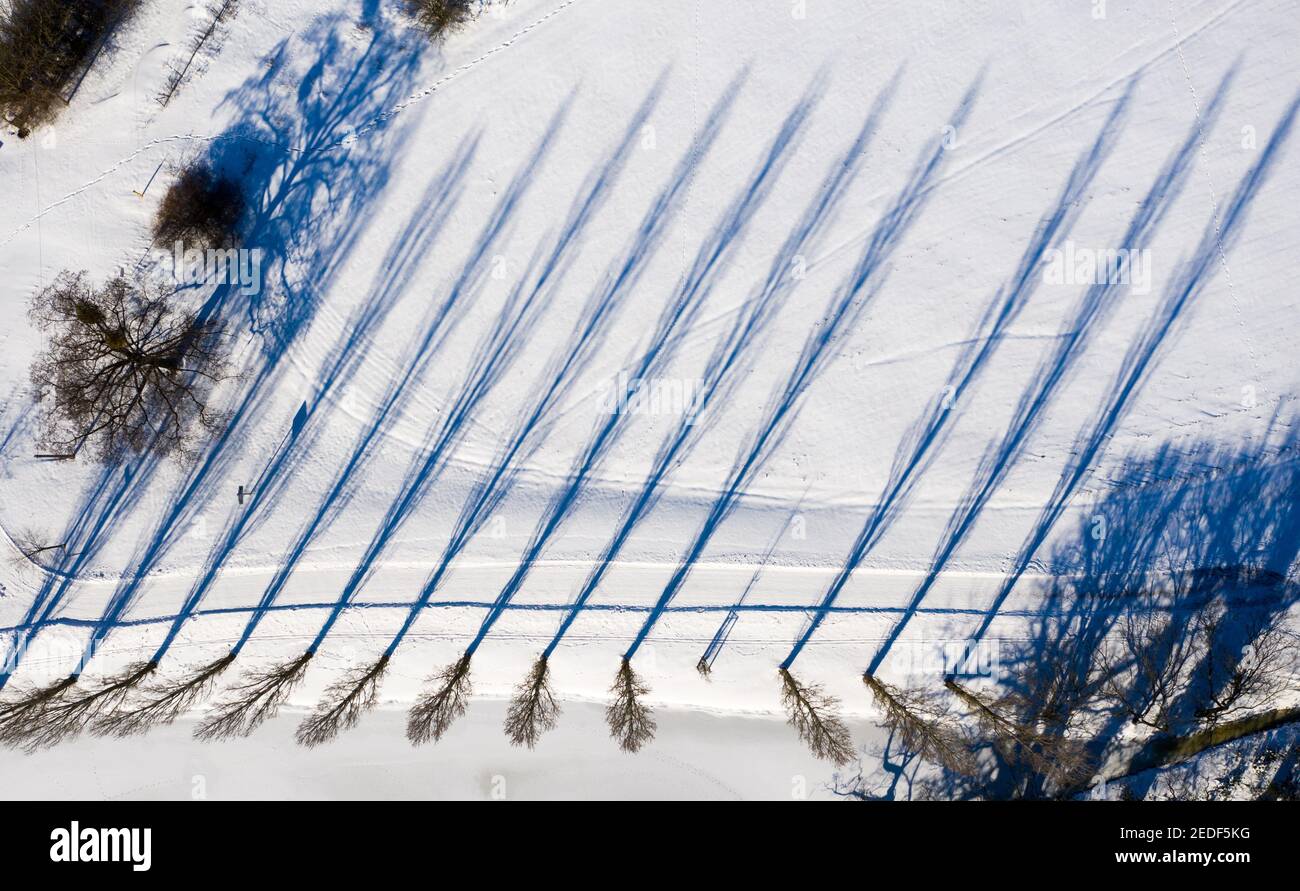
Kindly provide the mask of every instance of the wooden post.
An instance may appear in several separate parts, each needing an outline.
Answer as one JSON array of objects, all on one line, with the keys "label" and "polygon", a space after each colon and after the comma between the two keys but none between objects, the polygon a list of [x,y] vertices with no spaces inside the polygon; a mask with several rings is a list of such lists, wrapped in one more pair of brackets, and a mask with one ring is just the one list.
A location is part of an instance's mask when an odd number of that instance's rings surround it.
[{"label": "wooden post", "polygon": [[143,190],[132,190],[133,194],[142,199],[159,172],[165,164],[161,161],[147,182]]}]

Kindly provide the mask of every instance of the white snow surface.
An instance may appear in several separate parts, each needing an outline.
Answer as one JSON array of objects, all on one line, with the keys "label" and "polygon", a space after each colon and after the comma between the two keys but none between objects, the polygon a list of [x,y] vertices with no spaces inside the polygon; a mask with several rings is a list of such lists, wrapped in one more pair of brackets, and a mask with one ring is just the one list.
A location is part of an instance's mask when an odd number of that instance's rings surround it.
[{"label": "white snow surface", "polygon": [[[653,768],[619,757],[535,754],[575,782],[643,796],[679,781],[682,795],[787,796],[793,774],[830,779],[781,728],[777,666],[805,625],[915,430],[1084,154],[1128,90],[1128,106],[1064,236],[1079,246],[1112,248],[1174,148],[1195,135],[1192,169],[1150,238],[1151,289],[1124,288],[1073,361],[1017,460],[911,621],[903,642],[963,639],[976,627],[1069,457],[1185,260],[1214,226],[1300,88],[1300,20],[1294,0],[1108,2],[1102,19],[1087,2],[917,0],[895,4],[805,0],[512,0],[436,48],[405,27],[392,5],[330,0],[243,0],[219,49],[162,109],[153,97],[196,20],[186,2],[148,2],[53,125],[0,148],[0,262],[6,281],[0,341],[0,525],[10,537],[32,527],[55,536],[73,520],[102,466],[38,460],[27,369],[42,340],[24,314],[27,298],[67,268],[101,279],[148,256],[150,224],[175,162],[207,152],[251,154],[276,168],[258,199],[284,249],[269,266],[265,306],[230,323],[240,377],[219,392],[232,407],[268,363],[274,367],[259,398],[114,628],[85,670],[105,674],[154,651],[240,506],[236,497],[277,454],[300,407],[322,398],[274,495],[230,554],[161,666],[176,673],[225,653],[411,355],[416,338],[465,267],[516,176],[535,161],[464,299],[335,513],[288,580],[270,613],[243,658],[265,664],[302,652],[338,595],[518,285],[528,289],[572,206],[633,126],[631,149],[566,262],[554,274],[510,364],[470,417],[448,463],[399,528],[289,703],[307,709],[341,670],[377,657],[443,550],[456,519],[577,332],[584,306],[632,246],[642,219],[733,82],[737,93],[588,364],[560,399],[492,520],[470,541],[396,655],[381,697],[398,708],[466,647],[603,414],[602,394],[647,344],[661,312],[801,101],[808,114],[659,375],[679,382],[699,379],[713,345],[761,286],[792,227],[824,187],[880,96],[882,114],[830,223],[811,241],[769,327],[753,341],[721,406],[697,420],[698,442],[673,465],[660,498],[551,660],[555,687],[591,727],[580,751],[608,748],[597,713],[618,664],[785,378],[887,210],[937,140],[947,140],[922,206],[892,252],[861,318],[834,338],[834,355],[801,395],[793,424],[722,525],[635,661],[667,723]],[[1298,382],[1295,274],[1300,166],[1289,142],[1106,442],[1090,474],[992,624],[991,639],[1023,639],[1057,551],[1088,531],[1092,505],[1125,481],[1124,462],[1168,444],[1280,442]],[[677,415],[633,415],[473,662],[475,700],[439,783],[406,788],[391,776],[421,778],[428,759],[399,754],[401,724],[388,708],[364,720],[341,753],[300,764],[285,795],[479,794],[499,770],[532,770],[498,738],[501,704],[548,639],[642,483]],[[931,564],[949,518],[1067,326],[1085,284],[1037,284],[962,403],[950,431],[880,540],[799,658],[796,674],[834,694],[859,731],[874,712],[859,677]],[[16,678],[41,682],[73,670],[90,629],[159,533],[191,467],[173,459],[155,470],[26,652]],[[22,625],[44,574],[14,559],[0,566],[0,628]],[[218,759],[176,726],[145,742],[181,777],[194,759]],[[707,681],[693,667],[756,570],[746,603],[775,608],[743,612]],[[104,795],[190,794],[184,783],[149,788],[147,775],[103,787]],[[280,299],[306,320],[279,354],[271,335]],[[342,349],[352,349],[356,367],[322,397],[324,372]],[[742,782],[724,766],[750,746],[765,779]],[[283,717],[239,751],[289,745]],[[392,764],[369,781],[337,778],[351,760]],[[437,189],[461,152],[468,157],[452,198],[440,206]],[[126,756],[121,743],[77,742],[107,764]],[[5,777],[28,773],[22,755],[0,754]],[[699,711],[756,715],[698,727]],[[358,314],[379,304],[380,316],[354,343]],[[64,794],[4,780],[3,793]],[[565,795],[555,778],[518,788]],[[234,795],[272,793],[245,776]],[[1216,119],[1209,103],[1235,63]],[[413,232],[448,207],[429,239]],[[946,132],[968,90],[970,115]],[[734,735],[730,754],[714,738],[721,726]],[[467,727],[493,741],[475,752]]]}]

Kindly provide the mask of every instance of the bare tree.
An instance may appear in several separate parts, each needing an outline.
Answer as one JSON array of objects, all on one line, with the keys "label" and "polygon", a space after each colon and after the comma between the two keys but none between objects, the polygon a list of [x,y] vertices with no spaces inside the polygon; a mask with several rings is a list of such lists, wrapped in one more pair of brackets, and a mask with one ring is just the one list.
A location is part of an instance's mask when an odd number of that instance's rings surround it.
[{"label": "bare tree", "polygon": [[173,307],[153,285],[117,276],[98,289],[88,285],[85,273],[64,273],[33,299],[30,314],[35,323],[50,335],[49,343],[33,364],[31,376],[38,400],[47,403],[45,445],[66,453],[76,453],[88,442],[97,442],[101,456],[110,458],[124,449],[166,451],[183,448],[197,427],[211,434],[220,429],[222,418],[209,407],[209,389],[224,377],[220,333],[214,322]]},{"label": "bare tree", "polygon": [[1037,726],[1033,717],[1026,719],[1017,711],[1024,707],[1024,699],[1013,692],[992,696],[981,695],[948,678],[944,683],[971,711],[985,737],[1009,763],[1025,765],[1049,785],[1059,788],[1067,787],[1087,779],[1092,767],[1084,742],[1072,736]]},{"label": "bare tree", "polygon": [[[1158,665],[1164,670],[1155,682],[1163,692],[1154,713],[1160,720],[1147,722],[1157,731],[1137,745],[1115,772],[1124,775],[1185,763],[1207,750],[1300,721],[1300,706],[1277,707],[1296,692],[1294,637],[1285,626],[1285,614],[1252,606],[1230,610],[1230,603],[1218,596],[1198,605],[1176,625],[1184,629],[1185,653]],[[1143,650],[1133,652],[1134,669],[1118,675],[1107,688],[1107,697],[1120,713],[1130,716],[1146,702],[1138,693],[1153,682]],[[1170,616],[1147,620],[1160,630],[1175,622]],[[1139,645],[1160,637],[1156,634],[1137,635]]]},{"label": "bare tree", "polygon": [[838,716],[839,700],[825,693],[819,685],[804,685],[795,679],[787,669],[782,668],[778,670],[782,684],[782,702],[787,712],[788,723],[795,728],[800,739],[806,743],[815,756],[841,766],[851,762],[856,754],[851,735],[843,720]]},{"label": "bare tree", "polygon": [[207,161],[198,158],[182,166],[159,206],[153,226],[153,242],[167,247],[179,242],[187,249],[226,249],[234,247],[237,241],[239,225],[245,213],[246,203],[242,190],[235,180],[217,173]]},{"label": "bare tree", "polygon": [[341,731],[355,727],[362,715],[374,707],[377,701],[379,688],[391,658],[386,654],[374,663],[354,669],[328,687],[314,712],[302,721],[296,732],[297,743],[309,747],[314,747],[333,740]]},{"label": "bare tree", "polygon": [[611,734],[624,752],[636,753],[648,742],[653,740],[657,727],[650,708],[640,700],[649,693],[649,689],[633,670],[629,660],[624,658],[610,691],[615,699],[606,707],[606,718]]},{"label": "bare tree", "polygon": [[504,730],[511,743],[516,746],[526,745],[530,749],[534,748],[542,733],[554,729],[560,711],[549,683],[549,670],[547,658],[544,654],[535,661],[526,679],[517,686],[506,716]]},{"label": "bare tree", "polygon": [[92,731],[98,735],[124,737],[143,733],[154,727],[169,725],[183,715],[196,703],[207,695],[219,677],[234,662],[235,654],[229,653],[179,680],[168,682],[160,678],[154,678],[140,689],[138,701],[113,710],[103,712],[96,717],[91,726]]},{"label": "bare tree", "polygon": [[456,719],[465,713],[472,688],[469,673],[471,656],[463,655],[460,659],[432,677],[429,682],[437,689],[417,700],[408,713],[407,738],[414,745],[440,740]]},{"label": "bare tree", "polygon": [[1284,615],[1251,609],[1230,615],[1223,598],[1212,598],[1189,610],[1142,610],[1128,615],[1120,628],[1116,647],[1103,655],[1103,698],[1133,722],[1166,734],[1181,733],[1198,726],[1211,726],[1243,716],[1274,702],[1286,690],[1295,667],[1294,645],[1284,627]]},{"label": "bare tree", "polygon": [[0,106],[6,121],[17,129],[20,138],[25,138],[32,128],[52,118],[62,103],[61,89],[72,73],[68,55],[58,50],[64,40],[70,13],[69,4],[40,0],[11,0],[0,13]]},{"label": "bare tree", "polygon": [[230,689],[226,697],[195,729],[194,737],[204,740],[227,739],[249,735],[267,719],[274,716],[283,702],[302,679],[314,654],[309,651],[294,660],[266,670],[256,670],[248,673],[242,681]]},{"label": "bare tree", "polygon": [[1102,681],[1100,695],[1115,709],[1123,713],[1132,724],[1145,726],[1163,732],[1168,732],[1173,718],[1173,710],[1184,687],[1195,649],[1185,626],[1174,622],[1168,613],[1152,608],[1130,610],[1118,625],[1114,641],[1099,652]]},{"label": "bare tree", "polygon": [[14,558],[14,563],[22,565],[29,563],[42,568],[49,568],[47,561],[65,548],[67,542],[60,542],[45,532],[33,526],[27,526],[15,532],[11,537],[20,556]]},{"label": "bare tree", "polygon": [[1238,719],[1275,703],[1290,687],[1296,663],[1295,643],[1284,627],[1284,613],[1250,610],[1247,615],[1229,617],[1226,606],[1217,599],[1199,613],[1196,619],[1195,633],[1201,657],[1192,678],[1193,716],[1200,724],[1210,727]]},{"label": "bare tree", "polygon": [[415,20],[418,26],[435,40],[441,40],[450,34],[461,29],[479,15],[485,5],[485,0],[406,0],[407,11]]},{"label": "bare tree", "polygon": [[897,737],[905,751],[912,752],[922,759],[964,776],[973,776],[977,771],[977,760],[961,727],[945,704],[929,691],[898,688],[883,682],[868,674],[863,679],[877,705],[884,713],[883,727]]},{"label": "bare tree", "polygon": [[66,684],[66,678],[46,690],[58,690],[54,695],[45,697],[43,705],[24,726],[5,736],[7,741],[20,746],[29,752],[51,747],[76,736],[100,715],[118,708],[138,685],[157,669],[155,662],[141,662],[132,665],[119,674],[105,679],[92,686],[81,684]]},{"label": "bare tree", "polygon": [[78,682],[78,675],[70,675],[48,686],[15,690],[17,695],[6,702],[0,702],[0,744],[13,746],[21,744],[29,732],[49,705],[58,700],[66,690]]}]

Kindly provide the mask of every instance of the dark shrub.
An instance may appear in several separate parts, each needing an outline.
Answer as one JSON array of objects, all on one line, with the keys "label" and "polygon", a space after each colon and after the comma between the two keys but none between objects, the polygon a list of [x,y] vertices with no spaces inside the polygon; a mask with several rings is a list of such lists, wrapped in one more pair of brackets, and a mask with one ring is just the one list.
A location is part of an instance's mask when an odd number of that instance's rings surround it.
[{"label": "dark shrub", "polygon": [[448,34],[458,30],[478,16],[484,4],[484,0],[406,0],[408,12],[414,17],[419,27],[435,40],[444,38]]},{"label": "dark shrub", "polygon": [[182,168],[163,199],[156,215],[153,230],[154,243],[166,248],[179,241],[188,249],[222,249],[235,247],[239,224],[244,214],[245,202],[241,187],[233,180],[216,174],[206,162],[199,161]]}]

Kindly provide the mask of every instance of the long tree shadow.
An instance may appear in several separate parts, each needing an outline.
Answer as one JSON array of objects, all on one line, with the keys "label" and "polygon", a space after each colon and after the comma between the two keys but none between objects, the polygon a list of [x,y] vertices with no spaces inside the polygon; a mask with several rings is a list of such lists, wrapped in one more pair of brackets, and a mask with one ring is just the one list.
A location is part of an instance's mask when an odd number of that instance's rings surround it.
[{"label": "long tree shadow", "polygon": [[[776,389],[768,410],[738,456],[729,476],[650,614],[623,656],[630,662],[668,604],[678,592],[721,523],[730,515],[745,487],[778,446],[794,420],[803,393],[838,352],[846,334],[853,329],[880,288],[888,260],[926,204],[933,178],[941,167],[946,150],[941,140],[935,140],[923,150],[922,158],[869,237],[867,244],[848,279],[840,286],[824,314],[807,337],[799,355],[787,378]],[[949,120],[953,127],[962,125],[974,102],[979,88],[978,81],[968,89]]]},{"label": "long tree shadow", "polygon": [[[796,418],[803,394],[839,351],[841,345],[881,289],[888,261],[929,199],[933,177],[942,166],[946,148],[941,138],[927,145],[904,187],[882,215],[851,273],[832,298],[823,317],[810,332],[788,377],[776,389],[767,411],[740,452],[717,498],[625,653],[611,690],[615,699],[606,712],[612,735],[624,750],[636,752],[654,736],[655,724],[642,698],[650,691],[632,669],[632,660],[683,585],[720,526],[733,511],[748,484],[776,450]],[[978,95],[980,84],[978,77],[963,96],[950,119],[951,126],[961,127]],[[798,687],[786,672],[782,672],[785,694],[805,703],[815,691]],[[851,753],[847,746],[836,745],[836,757],[844,761]]]},{"label": "long tree shadow", "polygon": [[[657,329],[658,335],[633,368],[638,382],[653,377],[657,369],[668,363],[680,342],[684,319],[690,319],[708,299],[719,274],[746,227],[783,168],[785,159],[815,104],[815,93],[809,93],[793,108],[752,179],[725,214],[716,231],[729,233],[727,237],[703,244],[690,276],[681,283],[680,297],[671,303],[672,315],[662,320]],[[631,416],[615,404],[592,441],[600,446],[584,453],[569,475],[565,485],[547,506],[513,575],[502,588],[465,654],[472,655],[525,581],[531,569],[580,498],[593,471]],[[684,414],[673,442],[683,442],[694,431],[700,411],[711,401],[711,390],[722,381],[775,310],[775,298],[782,292],[780,272],[773,272],[768,279],[770,286],[742,311],[713,354],[705,371],[700,397],[689,415]],[[786,271],[793,254],[783,253],[775,268]],[[667,468],[662,455],[656,463],[660,478]],[[682,298],[690,302],[684,310],[680,309]]]},{"label": "long tree shadow", "polygon": [[[575,336],[552,357],[520,419],[484,475],[476,482],[458,516],[445,547],[380,659],[386,662],[398,648],[425,605],[430,602],[454,560],[481,529],[511,489],[523,464],[545,440],[555,408],[588,366],[638,278],[638,270],[653,254],[643,239],[661,233],[671,202],[654,202],[654,222],[642,229],[643,238],[625,257],[621,268],[616,267],[588,298],[574,327]],[[628,159],[630,151],[657,102],[663,83],[663,76],[634,115],[608,160],[592,174],[575,200],[565,224],[542,263],[532,265],[537,268],[532,287],[533,294],[551,294],[563,280],[577,240],[604,203]],[[677,174],[668,190],[684,187],[685,178]]]},{"label": "long tree shadow", "polygon": [[[562,116],[557,116],[548,132],[504,192],[443,301],[431,312],[404,366],[404,371],[393,380],[363,433],[358,438],[349,457],[290,548],[231,651],[237,655],[248,642],[308,549],[347,505],[358,474],[397,415],[411,385],[416,383],[455,327],[481,285],[493,246],[498,243],[546,154]],[[498,361],[484,364],[484,357],[493,354],[490,346],[493,336],[499,341],[508,326],[510,304],[518,301],[517,290],[499,316],[493,333],[480,349],[479,358],[456,402],[461,410],[453,413],[458,423],[431,426],[401,491],[388,508],[388,512],[343,593],[346,598],[356,591],[392,534],[414,504],[421,480],[427,482],[450,443],[457,437],[469,410],[480,402],[504,368]],[[499,351],[498,360],[513,354]]]},{"label": "long tree shadow", "polygon": [[[409,89],[419,58],[419,44],[398,39],[392,31],[375,31],[365,49],[352,50],[340,34],[351,25],[344,17],[328,16],[316,20],[302,35],[303,53],[290,52],[288,40],[275,51],[269,71],[228,94],[225,104],[237,110],[236,123],[209,143],[209,157],[220,170],[236,168],[250,205],[244,240],[245,248],[263,251],[263,270],[274,282],[248,294],[235,283],[218,284],[204,302],[200,315],[228,321],[244,314],[263,345],[262,358],[254,360],[222,435],[207,445],[169,501],[161,521],[138,549],[127,572],[92,631],[79,663],[54,702],[36,692],[54,740],[79,729],[94,711],[119,699],[153,669],[148,662],[84,695],[71,691],[84,667],[132,603],[142,581],[209,500],[234,454],[228,447],[249,425],[260,422],[284,353],[310,320],[319,300],[364,228],[375,198],[386,184],[388,165],[400,142],[382,127],[372,129],[365,141],[341,150],[340,140],[356,125],[370,120]],[[129,460],[125,468],[106,468],[90,495],[100,499],[110,496],[101,508],[92,500],[76,519],[85,524],[70,572],[33,604],[29,635],[51,618],[79,569],[97,553],[124,516],[124,509],[136,504],[159,462],[151,453]],[[298,94],[284,96],[281,80],[300,75]],[[17,722],[30,722],[19,700],[6,714]],[[310,60],[306,73],[297,70],[297,58]],[[322,206],[334,209],[338,215],[321,214]]]},{"label": "long tree shadow", "polygon": [[[309,654],[315,652],[352,598],[365,582],[385,548],[427,492],[429,486],[444,466],[473,413],[514,362],[525,341],[525,335],[545,308],[538,290],[526,292],[522,279],[514,288],[488,335],[481,343],[462,388],[440,418],[431,428],[424,447],[412,472],[387,510],[385,517],[340,594],[339,605],[322,626],[308,649]],[[553,143],[568,110],[567,101],[553,119],[532,155],[532,160],[521,169],[490,228],[494,235],[481,241],[484,251],[478,252],[465,269],[477,272],[482,269],[486,250],[522,198]]]},{"label": "long tree shadow", "polygon": [[1195,252],[1181,266],[1152,318],[1125,356],[1120,373],[1097,414],[1078,436],[1060,479],[1016,557],[1010,572],[999,588],[989,613],[975,634],[976,641],[987,631],[989,625],[1082,483],[1087,479],[1110,437],[1152,373],[1169,338],[1175,336],[1189,309],[1224,256],[1240,235],[1249,208],[1276,161],[1279,150],[1288,138],[1300,105],[1298,94],[1275,128],[1257,160],[1242,179],[1220,217],[1217,213],[1207,224]]},{"label": "long tree shadow", "polygon": [[567,631],[597,590],[635,529],[656,505],[667,476],[696,445],[705,430],[717,422],[718,406],[726,403],[750,352],[795,285],[791,264],[817,242],[859,170],[867,148],[897,85],[898,75],[881,91],[847,152],[833,164],[824,184],[777,253],[759,290],[749,298],[706,362],[698,402],[661,444],[649,473],[614,533],[576,595],[572,605],[540,656],[542,662],[549,659]]},{"label": "long tree shadow", "polygon": [[[366,300],[342,327],[346,335],[335,345],[316,382],[314,395],[301,406],[284,438],[248,490],[249,498],[227,523],[170,629],[150,661],[159,663],[220,572],[232,552],[280,500],[299,462],[309,453],[322,428],[317,421],[327,416],[338,392],[345,388],[360,366],[373,335],[414,276],[421,260],[428,254],[453,212],[478,142],[477,138],[465,139],[446,168],[428,186],[407,223],[395,237]],[[396,380],[367,432],[366,443],[382,432],[391,412],[410,383],[428,363],[432,351],[418,348],[416,357]]]},{"label": "long tree shadow", "polygon": [[[313,713],[302,722],[296,736],[301,744],[315,746],[334,739],[340,731],[354,727],[364,713],[374,706],[390,659],[437,590],[451,565],[509,494],[525,461],[545,442],[558,403],[585,371],[622,307],[638,274],[625,267],[622,275],[611,275],[590,295],[575,326],[575,335],[555,354],[524,404],[527,408],[484,475],[474,483],[440,555],[382,654],[374,663],[357,667],[329,688]],[[663,83],[662,77],[635,113],[609,158],[589,176],[573,202],[564,226],[545,250],[541,246],[517,287],[523,290],[531,280],[526,300],[550,303],[562,283],[582,234],[595,217],[616,183],[645,124],[657,102]],[[654,252],[641,249],[628,254],[627,263],[643,263]],[[668,207],[655,203],[662,213]]]},{"label": "long tree shadow", "polygon": [[[80,509],[60,536],[64,545],[56,554],[20,624],[14,629],[5,654],[3,670],[0,674],[0,691],[5,688],[41,629],[51,621],[57,608],[104,542],[142,496],[143,488],[134,484],[134,464],[106,467],[97,473],[94,482],[83,494]],[[0,704],[0,714],[4,713],[5,705]]]},{"label": "long tree shadow", "polygon": [[[1064,324],[1054,349],[1033,373],[1004,436],[987,450],[973,481],[949,519],[925,577],[912,595],[908,607],[871,659],[870,666],[879,666],[974,526],[989,501],[1022,455],[1027,443],[1038,428],[1045,413],[1096,330],[1115,307],[1124,282],[1118,277],[1101,276],[1099,281],[1088,286]],[[1170,207],[1185,186],[1203,129],[1214,123],[1234,73],[1228,71],[1202,115],[1156,177],[1117,244],[1125,249],[1138,249],[1148,244]]]},{"label": "long tree shadow", "polygon": [[[721,216],[720,221],[698,251],[691,266],[665,305],[650,340],[628,370],[628,379],[640,381],[652,378],[672,360],[685,332],[689,331],[758,208],[762,205],[784,166],[784,161],[812,106],[812,97],[805,97],[793,110],[751,176]],[[564,486],[549,502],[514,573],[503,586],[461,659],[431,679],[434,689],[418,700],[409,713],[407,735],[412,742],[437,741],[463,710],[469,690],[469,667],[472,656],[526,579],[536,561],[567,518],[593,474],[628,425],[631,413],[621,410],[621,403],[608,406],[608,414],[597,422],[590,439],[576,457]],[[716,123],[729,105],[744,76],[743,72],[725,93],[711,118]],[[701,146],[695,145],[688,159],[692,166],[698,161]],[[537,685],[545,685],[545,667],[534,672]],[[716,129],[711,123],[704,132],[711,139]]]},{"label": "long tree shadow", "polygon": [[[507,297],[485,337],[480,340],[465,377],[452,400],[429,427],[400,487],[305,653],[286,664],[249,673],[195,732],[201,738],[221,738],[248,734],[279,709],[280,704],[305,673],[311,658],[377,566],[379,559],[444,468],[478,406],[511,367],[544,306],[538,290],[525,293],[522,279]],[[211,667],[220,672],[239,654],[283,587],[306,547],[345,502],[354,472],[369,452],[409,382],[428,361],[431,346],[446,337],[445,321],[454,309],[480,291],[495,246],[548,154],[570,107],[567,100],[552,118],[547,129],[503,193],[460,272],[413,353],[413,359],[354,448],[352,456],[299,537],[228,656]]]},{"label": "long tree shadow", "polygon": [[809,640],[814,636],[849,579],[906,504],[909,495],[943,444],[957,411],[1031,295],[1039,279],[1037,274],[1043,255],[1068,233],[1082,206],[1088,189],[1119,135],[1132,86],[1132,82],[1122,98],[1115,105],[1096,138],[1075,164],[1056,202],[1042,218],[1012,278],[1001,286],[977,326],[975,335],[958,356],[940,393],[932,400],[925,415],[915,423],[896,452],[884,492],[862,526],[842,566],[780,667],[788,670]]},{"label": "long tree shadow", "polygon": [[[269,386],[288,347],[305,330],[322,296],[368,222],[375,198],[387,183],[390,155],[400,147],[372,133],[366,150],[337,148],[339,139],[404,93],[413,81],[420,48],[388,31],[376,31],[362,51],[350,50],[340,31],[352,23],[332,16],[316,23],[302,39],[320,49],[312,64],[297,80],[296,101],[289,105],[274,87],[279,77],[288,77],[287,42],[280,47],[269,72],[257,80],[257,88],[239,88],[225,100],[241,111],[229,134],[275,148],[242,155],[245,186],[257,197],[247,245],[265,252],[263,272],[277,282],[250,294],[246,307],[252,331],[261,337],[266,355],[240,399],[225,430],[186,480],[155,534],[135,562],[135,571],[126,588],[114,596],[103,620],[103,634],[129,605],[138,584],[208,500],[234,454],[225,447],[237,433],[259,420],[273,389]],[[223,313],[244,296],[242,290],[228,284],[220,300]],[[218,168],[228,163],[227,152],[234,140],[218,140],[212,150]],[[337,356],[349,366],[356,339],[343,343]],[[337,373],[320,382],[333,387],[342,377]],[[288,436],[297,436],[291,421]],[[92,637],[88,657],[97,641]]]},{"label": "long tree shadow", "polygon": [[[195,730],[198,738],[208,739],[247,735],[267,718],[275,714],[283,700],[304,675],[311,659],[370,575],[383,552],[444,467],[475,407],[513,362],[523,344],[523,335],[537,319],[539,307],[535,298],[525,298],[518,287],[511,294],[486,336],[480,342],[466,379],[429,437],[381,522],[304,654],[269,670],[253,670],[230,690],[227,696]],[[236,647],[241,647],[251,626],[267,614],[270,604],[263,605],[255,612]],[[234,647],[223,661],[227,666],[239,653]]]},{"label": "long tree shadow", "polygon": [[731,633],[764,571],[771,563],[774,555],[782,539],[798,517],[802,506],[802,498],[781,525],[769,543],[755,570],[739,595],[728,610],[718,629],[710,640],[696,666],[697,671],[705,678],[711,677],[714,664],[729,640]]},{"label": "long tree shadow", "polygon": [[3,405],[3,409],[0,409],[0,417],[7,420],[6,428],[3,436],[0,436],[0,458],[7,458],[12,445],[30,426],[35,403],[24,397],[24,403],[21,409],[14,413],[12,419],[9,421],[8,400]]}]

